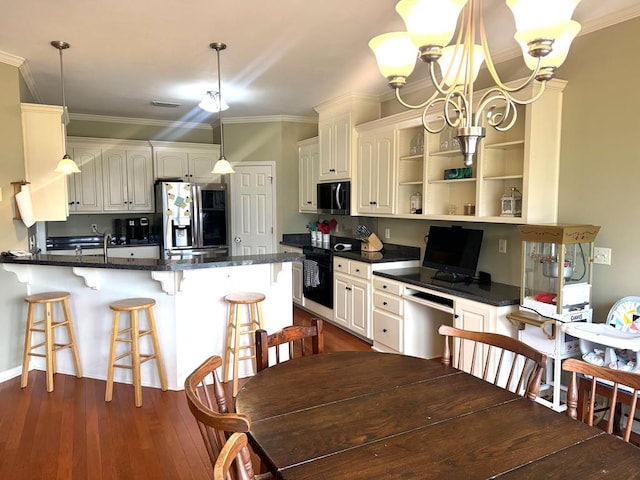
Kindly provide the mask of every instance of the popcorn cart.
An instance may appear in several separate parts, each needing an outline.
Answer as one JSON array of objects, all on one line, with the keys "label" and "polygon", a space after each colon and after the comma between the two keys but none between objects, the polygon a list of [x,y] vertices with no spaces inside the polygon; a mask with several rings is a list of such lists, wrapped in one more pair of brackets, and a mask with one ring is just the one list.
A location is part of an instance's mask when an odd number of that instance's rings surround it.
[{"label": "popcorn cart", "polygon": [[519,311],[507,315],[510,321],[518,326],[518,339],[547,354],[548,359],[545,382],[540,391],[539,402],[557,411],[566,411],[566,403],[562,404],[561,391],[567,389],[561,385],[561,360],[581,354],[579,340],[559,327],[564,324],[577,322],[590,323],[592,319],[591,297],[592,263],[594,252],[594,242],[600,227],[591,225],[558,225],[522,225],[518,227],[522,241],[522,278]]}]

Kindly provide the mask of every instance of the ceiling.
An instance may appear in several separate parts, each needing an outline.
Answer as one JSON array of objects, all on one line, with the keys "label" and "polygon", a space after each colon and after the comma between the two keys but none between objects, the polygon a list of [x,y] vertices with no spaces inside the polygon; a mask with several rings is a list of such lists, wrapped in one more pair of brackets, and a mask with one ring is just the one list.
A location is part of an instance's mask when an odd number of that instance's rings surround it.
[{"label": "ceiling", "polygon": [[[267,116],[314,116],[313,106],[350,92],[381,95],[389,91],[375,64],[375,58],[368,48],[368,41],[377,34],[403,29],[403,23],[394,10],[395,0],[274,0],[239,0],[222,2],[218,0],[112,0],[108,2],[68,0],[20,0],[3,9],[0,26],[0,61],[19,65],[36,102],[61,105],[59,54],[49,41],[62,40],[72,44],[63,54],[66,102],[70,113],[204,123],[210,123],[214,118],[196,106],[206,90],[217,90],[215,51],[208,47],[211,42],[225,42],[229,47],[221,52],[222,92],[231,108],[224,113],[225,118]],[[640,15],[640,3],[636,0],[582,0],[573,17],[583,24],[583,34]],[[501,0],[485,0],[490,47],[496,57],[506,58],[518,54],[513,37],[515,27],[510,11]],[[181,103],[177,108],[155,107],[149,103],[153,100]],[[409,84],[424,76],[425,68],[417,68]]]}]

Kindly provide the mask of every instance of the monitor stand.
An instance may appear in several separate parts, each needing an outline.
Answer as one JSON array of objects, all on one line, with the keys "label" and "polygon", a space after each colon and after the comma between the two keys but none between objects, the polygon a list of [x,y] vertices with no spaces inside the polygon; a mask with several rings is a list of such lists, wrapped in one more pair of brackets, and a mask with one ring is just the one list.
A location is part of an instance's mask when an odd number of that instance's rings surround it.
[{"label": "monitor stand", "polygon": [[471,284],[473,280],[473,277],[465,275],[447,272],[441,271],[439,270],[433,275],[432,280],[436,280],[451,283],[462,283]]}]

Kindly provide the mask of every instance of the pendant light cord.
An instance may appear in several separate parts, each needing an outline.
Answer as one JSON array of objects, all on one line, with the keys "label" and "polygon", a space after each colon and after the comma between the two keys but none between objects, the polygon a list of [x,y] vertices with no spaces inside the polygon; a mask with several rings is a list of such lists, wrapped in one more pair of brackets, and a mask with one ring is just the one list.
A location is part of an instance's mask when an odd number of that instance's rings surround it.
[{"label": "pendant light cord", "polygon": [[221,84],[220,61],[220,48],[216,48],[217,54],[217,62],[218,84],[219,106],[218,110],[220,133],[220,158],[224,158],[224,136],[222,118],[222,101]]}]

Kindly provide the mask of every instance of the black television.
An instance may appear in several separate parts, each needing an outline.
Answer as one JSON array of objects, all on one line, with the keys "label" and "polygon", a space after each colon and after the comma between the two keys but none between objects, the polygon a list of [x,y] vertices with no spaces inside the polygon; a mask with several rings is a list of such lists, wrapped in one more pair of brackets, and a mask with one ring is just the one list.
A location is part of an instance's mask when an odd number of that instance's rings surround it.
[{"label": "black television", "polygon": [[475,274],[480,252],[483,234],[483,230],[468,229],[456,226],[449,227],[431,226],[428,234],[428,238],[422,266],[438,270],[432,279],[453,282],[471,282]]}]

